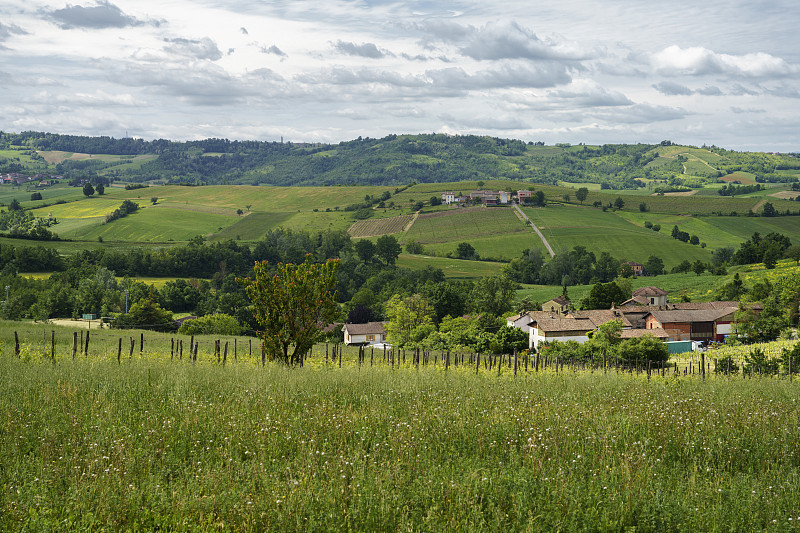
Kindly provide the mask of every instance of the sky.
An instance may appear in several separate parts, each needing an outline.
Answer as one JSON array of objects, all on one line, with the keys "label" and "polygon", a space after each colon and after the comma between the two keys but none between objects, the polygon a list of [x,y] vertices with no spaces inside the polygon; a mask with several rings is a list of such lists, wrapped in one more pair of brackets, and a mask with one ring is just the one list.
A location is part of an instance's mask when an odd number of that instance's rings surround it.
[{"label": "sky", "polygon": [[183,140],[210,138],[331,142],[406,133],[474,134],[553,143],[655,143],[665,140],[691,145],[716,145],[734,150],[800,152],[800,13],[794,0],[754,0],[649,2],[642,0],[439,1],[369,0],[79,0],[75,3],[28,0],[3,0],[0,4],[0,130],[14,132],[30,130],[69,134]]}]

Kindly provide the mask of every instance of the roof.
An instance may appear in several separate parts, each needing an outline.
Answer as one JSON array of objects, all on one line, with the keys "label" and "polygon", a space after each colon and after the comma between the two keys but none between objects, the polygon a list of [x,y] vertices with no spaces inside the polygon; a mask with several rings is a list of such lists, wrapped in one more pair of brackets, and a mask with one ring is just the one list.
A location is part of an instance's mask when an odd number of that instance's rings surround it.
[{"label": "roof", "polygon": [[550,300],[547,302],[551,301],[557,303],[557,304],[562,306],[564,305],[568,305],[570,302],[570,300],[562,295],[560,295]]},{"label": "roof", "polygon": [[568,316],[576,318],[587,318],[594,323],[595,327],[614,320],[621,320],[623,327],[627,327],[630,328],[632,326],[629,320],[620,311],[613,309],[608,310],[590,310],[572,311]]},{"label": "roof", "polygon": [[635,296],[621,303],[620,305],[625,307],[630,306],[646,306],[650,304],[650,300],[642,296]]},{"label": "roof", "polygon": [[705,309],[683,310],[677,309],[673,310],[651,311],[650,313],[660,324],[671,323],[677,323],[681,322],[685,323],[694,322],[713,322],[727,315],[734,313],[737,309],[728,307],[720,309]]},{"label": "roof", "polygon": [[541,318],[535,321],[536,325],[536,329],[545,332],[578,331],[583,331],[587,332],[595,329],[594,323],[587,318],[573,318],[563,317],[561,318]]},{"label": "roof", "polygon": [[345,324],[343,329],[347,331],[348,334],[353,335],[383,334],[385,334],[384,322],[369,322],[364,324],[353,324],[349,323]]},{"label": "roof", "polygon": [[643,267],[644,265],[640,263],[632,261],[627,261],[622,264],[625,264],[630,265],[631,267],[640,266],[638,267]]},{"label": "roof", "polygon": [[669,339],[669,334],[662,328],[654,328],[652,329],[625,329],[621,331],[621,339],[627,339],[638,338],[649,334],[658,339]]},{"label": "roof", "polygon": [[632,292],[632,296],[642,296],[646,297],[661,296],[667,296],[669,292],[654,286],[648,286],[637,289]]}]

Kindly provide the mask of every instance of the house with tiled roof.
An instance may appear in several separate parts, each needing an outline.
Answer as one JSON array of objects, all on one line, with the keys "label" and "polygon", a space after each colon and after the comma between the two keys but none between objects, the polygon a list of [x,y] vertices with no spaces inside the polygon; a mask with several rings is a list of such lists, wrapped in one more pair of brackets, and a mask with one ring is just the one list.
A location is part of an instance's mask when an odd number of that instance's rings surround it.
[{"label": "house with tiled roof", "polygon": [[667,296],[669,292],[654,286],[648,286],[637,289],[632,292],[632,297],[639,297],[648,298],[650,305],[654,305],[659,306],[667,304]]},{"label": "house with tiled roof", "polygon": [[542,304],[542,311],[553,313],[559,313],[563,315],[567,314],[571,308],[571,303],[569,299],[563,295],[560,295]]},{"label": "house with tiled roof", "polygon": [[386,342],[386,331],[384,326],[385,322],[369,322],[364,324],[355,324],[347,323],[343,326],[344,342],[348,345],[366,345]]}]

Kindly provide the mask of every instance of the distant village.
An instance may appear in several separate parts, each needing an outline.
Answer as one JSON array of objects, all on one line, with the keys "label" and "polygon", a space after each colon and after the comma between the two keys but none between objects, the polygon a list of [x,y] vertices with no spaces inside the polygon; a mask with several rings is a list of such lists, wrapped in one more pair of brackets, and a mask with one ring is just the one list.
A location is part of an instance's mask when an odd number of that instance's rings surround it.
[{"label": "distant village", "polygon": [[31,176],[19,173],[7,173],[5,174],[0,174],[0,184],[8,184],[20,186],[25,185],[33,185],[37,187],[47,187],[52,185],[57,182],[58,179],[62,179],[62,176],[52,176],[48,174],[37,174]]}]

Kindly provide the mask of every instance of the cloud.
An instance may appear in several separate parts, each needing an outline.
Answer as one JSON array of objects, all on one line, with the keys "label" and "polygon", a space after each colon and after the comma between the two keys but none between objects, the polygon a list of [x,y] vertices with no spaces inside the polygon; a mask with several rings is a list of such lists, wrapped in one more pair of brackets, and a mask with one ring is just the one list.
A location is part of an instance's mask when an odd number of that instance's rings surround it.
[{"label": "cloud", "polygon": [[165,38],[164,42],[169,43],[163,50],[177,55],[186,56],[198,59],[203,59],[215,61],[222,57],[222,53],[214,42],[208,36],[198,40],[193,40],[182,38]]},{"label": "cloud", "polygon": [[725,74],[734,76],[755,77],[780,77],[794,75],[800,73],[800,67],[788,63],[782,59],[766,53],[760,52],[738,55],[720,54],[702,47],[692,47],[683,49],[676,45],[672,45],[652,55],[651,64],[659,74],[668,75],[681,75],[696,76]]},{"label": "cloud", "polygon": [[641,124],[675,120],[681,119],[692,114],[684,109],[644,103],[639,103],[628,107],[610,108],[608,112],[604,111],[594,113],[594,116],[605,119],[607,122],[627,124]]},{"label": "cloud", "polygon": [[101,90],[97,90],[93,93],[58,94],[47,91],[42,91],[30,97],[27,101],[33,103],[52,105],[84,106],[88,107],[107,106],[139,107],[145,104],[129,94],[116,93],[112,94]]},{"label": "cloud", "polygon": [[262,46],[260,48],[261,52],[267,54],[273,54],[282,57],[287,57],[287,54],[275,45],[272,45],[268,47]]},{"label": "cloud", "polygon": [[620,92],[607,90],[591,80],[576,80],[572,85],[559,90],[549,91],[548,96],[568,101],[570,106],[593,107],[603,107],[624,106],[634,104],[629,98]]},{"label": "cloud", "polygon": [[56,24],[65,29],[78,28],[94,29],[117,28],[142,25],[144,22],[126,14],[118,7],[107,1],[101,0],[92,6],[68,5],[64,8],[58,9],[46,13]]},{"label": "cloud", "polygon": [[351,42],[345,42],[340,40],[334,44],[334,48],[340,52],[347,55],[376,59],[383,58],[386,54],[382,51],[373,43],[365,43],[358,45]]},{"label": "cloud", "polygon": [[694,93],[693,90],[683,85],[673,82],[669,81],[666,81],[655,84],[651,86],[661,93],[668,96],[677,95],[690,95]]},{"label": "cloud", "polygon": [[24,35],[29,33],[15,24],[4,24],[0,21],[0,42],[4,42],[12,36],[15,35]]},{"label": "cloud", "polygon": [[734,106],[730,108],[733,113],[739,114],[752,113],[766,113],[766,110],[762,108],[742,108]]},{"label": "cloud", "polygon": [[588,58],[591,54],[583,50],[578,45],[556,37],[541,39],[530,30],[519,25],[515,22],[504,24],[488,24],[480,28],[473,29],[467,37],[467,42],[459,48],[462,54],[477,60],[519,59],[540,60],[579,60]]},{"label": "cloud", "polygon": [[242,27],[241,26],[240,31],[243,35],[249,35],[249,34],[248,30],[244,27]]},{"label": "cloud", "polygon": [[482,115],[463,117],[456,117],[448,113],[437,116],[448,126],[456,128],[464,128],[486,130],[522,130],[529,129],[530,125],[517,116],[505,115]]}]

